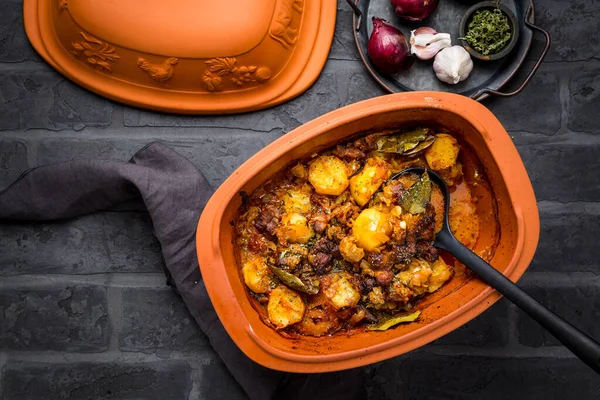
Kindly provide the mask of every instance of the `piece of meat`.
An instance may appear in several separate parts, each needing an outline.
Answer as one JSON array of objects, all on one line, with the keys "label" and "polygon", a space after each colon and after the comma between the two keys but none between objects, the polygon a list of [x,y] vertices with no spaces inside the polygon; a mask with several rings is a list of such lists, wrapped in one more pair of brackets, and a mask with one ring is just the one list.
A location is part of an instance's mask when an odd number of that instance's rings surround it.
[{"label": "piece of meat", "polygon": [[394,274],[389,270],[378,270],[380,271],[375,271],[375,275],[377,282],[380,286],[387,286],[392,280],[394,276]]},{"label": "piece of meat", "polygon": [[331,268],[331,262],[334,254],[340,253],[336,244],[325,237],[322,237],[316,241],[309,252],[308,258],[309,262],[313,267],[316,273],[321,275],[327,273]]},{"label": "piece of meat", "polygon": [[382,253],[369,252],[366,257],[367,261],[372,265],[373,269],[380,269],[391,268],[393,262],[391,256],[389,252],[380,252]]},{"label": "piece of meat", "polygon": [[273,236],[278,225],[278,223],[275,218],[273,213],[266,209],[261,211],[258,216],[254,219],[253,224],[260,232]]},{"label": "piece of meat", "polygon": [[336,156],[343,159],[351,159],[362,160],[366,158],[366,154],[361,150],[357,148],[348,146],[342,146],[338,145],[332,153]]},{"label": "piece of meat", "polygon": [[416,245],[416,252],[415,256],[431,263],[437,260],[439,256],[438,249],[433,246],[431,242],[427,241],[419,241]]},{"label": "piece of meat", "polygon": [[330,254],[319,252],[321,253],[309,254],[308,260],[313,267],[315,272],[320,275],[323,275],[331,270],[331,266],[330,264],[332,259],[332,255]]},{"label": "piece of meat", "polygon": [[375,278],[367,276],[362,276],[359,280],[359,289],[361,290],[362,294],[368,294],[371,290],[373,287],[377,285],[377,282]]},{"label": "piece of meat", "polygon": [[416,253],[416,243],[413,241],[407,241],[407,242],[403,244],[396,245],[392,245],[390,256],[394,263],[401,264],[407,264],[412,260]]},{"label": "piece of meat", "polygon": [[269,249],[268,243],[266,241],[258,232],[254,231],[248,238],[248,248],[253,252],[261,255],[265,255],[268,253]]},{"label": "piece of meat", "polygon": [[433,240],[435,235],[435,207],[430,203],[426,203],[425,210],[423,213],[417,215],[417,218],[408,226],[407,239],[412,241],[427,240]]},{"label": "piece of meat", "polygon": [[322,233],[325,229],[326,228],[329,221],[329,216],[326,214],[320,213],[312,215],[309,220],[311,225],[312,225],[314,231],[318,233]]},{"label": "piece of meat", "polygon": [[396,204],[399,204],[401,198],[406,190],[403,184],[399,181],[396,181],[384,187],[383,192],[386,197],[391,200]]}]

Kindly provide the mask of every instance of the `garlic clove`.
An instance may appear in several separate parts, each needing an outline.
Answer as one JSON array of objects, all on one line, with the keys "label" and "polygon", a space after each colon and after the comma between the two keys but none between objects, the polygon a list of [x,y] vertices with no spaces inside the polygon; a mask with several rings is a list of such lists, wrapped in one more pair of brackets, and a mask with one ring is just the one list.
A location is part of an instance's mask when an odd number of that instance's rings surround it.
[{"label": "garlic clove", "polygon": [[422,27],[411,31],[410,43],[411,45],[411,54],[413,54],[421,60],[427,60],[432,58],[442,49],[451,46],[451,36],[447,33],[438,33],[433,29],[429,27]]},{"label": "garlic clove", "polygon": [[444,82],[451,84],[455,84],[466,79],[473,69],[473,63],[469,54],[462,46],[452,46],[441,50],[435,57],[433,68],[437,78]]}]

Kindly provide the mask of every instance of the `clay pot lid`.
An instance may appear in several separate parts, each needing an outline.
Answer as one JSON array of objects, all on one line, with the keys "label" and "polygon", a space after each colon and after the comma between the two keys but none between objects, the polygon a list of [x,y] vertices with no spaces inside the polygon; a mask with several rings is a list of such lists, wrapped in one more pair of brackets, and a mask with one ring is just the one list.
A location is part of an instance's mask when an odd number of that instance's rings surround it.
[{"label": "clay pot lid", "polygon": [[24,23],[29,40],[46,61],[70,79],[103,96],[132,105],[169,112],[205,114],[245,112],[264,108],[289,100],[306,90],[317,78],[325,63],[333,37],[337,3],[333,0],[175,0],[168,2],[157,0],[131,0],[115,2],[100,0],[54,0],[50,1],[24,0]]}]

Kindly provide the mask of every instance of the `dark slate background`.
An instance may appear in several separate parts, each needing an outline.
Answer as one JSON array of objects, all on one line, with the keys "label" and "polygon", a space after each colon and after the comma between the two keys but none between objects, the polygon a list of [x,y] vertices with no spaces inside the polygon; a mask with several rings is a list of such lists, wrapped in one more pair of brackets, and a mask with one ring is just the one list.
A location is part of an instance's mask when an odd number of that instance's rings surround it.
[{"label": "dark slate background", "polygon": [[[67,222],[42,224],[14,223],[0,225],[0,399],[180,399],[245,398],[177,297],[165,286],[158,246],[146,213],[99,213]],[[358,57],[350,28],[351,13],[344,0],[339,0],[336,33],[328,62],[316,84],[300,97],[277,107],[245,115],[196,117],[159,114],[118,104],[97,96],[71,83],[45,64],[29,45],[22,26],[22,3],[18,0],[0,0],[0,188],[9,184],[27,167],[81,158],[127,159],[150,140],[162,140],[198,165],[215,188],[248,157],[288,131],[328,111],[384,93],[367,74]],[[537,0],[537,23],[550,31],[554,41],[548,57],[527,89],[516,98],[485,101],[511,134],[526,165],[536,192],[542,224],[540,244],[534,262],[519,283],[538,299],[593,336],[600,338],[600,251],[597,242],[600,232],[600,91],[600,0]],[[364,368],[371,400],[453,398],[480,399],[600,399],[600,379],[515,307],[503,300],[472,322],[420,350]],[[537,36],[526,71],[542,44]]]}]

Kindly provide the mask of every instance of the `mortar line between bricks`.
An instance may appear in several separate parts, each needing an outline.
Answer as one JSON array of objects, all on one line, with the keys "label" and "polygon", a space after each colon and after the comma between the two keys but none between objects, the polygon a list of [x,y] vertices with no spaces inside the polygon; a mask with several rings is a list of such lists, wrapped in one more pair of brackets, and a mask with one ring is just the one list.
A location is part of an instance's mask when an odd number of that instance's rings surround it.
[{"label": "mortar line between bricks", "polygon": [[517,320],[518,316],[517,308],[514,304],[510,304],[507,308],[507,318],[508,322],[507,331],[508,335],[507,340],[507,347],[514,347],[519,345]]},{"label": "mortar line between bricks", "polygon": [[74,353],[54,351],[6,351],[7,361],[39,362],[43,362],[60,364],[83,363],[137,363],[169,361],[184,361],[201,365],[210,365],[217,361],[221,362],[219,357],[215,354],[213,349],[209,345],[205,345],[205,350],[190,352],[182,352],[174,351],[161,355],[154,353],[110,351],[99,353]]},{"label": "mortar line between bricks", "polygon": [[571,112],[571,95],[569,87],[570,79],[566,76],[562,76],[565,74],[557,74],[558,83],[559,89],[559,100],[561,105],[560,126],[556,133],[561,132],[569,132],[568,124],[569,120],[569,116]]},{"label": "mortar line between bricks", "polygon": [[588,215],[600,215],[600,202],[585,202],[581,201],[569,202],[563,202],[552,200],[542,200],[537,203],[540,213],[561,215],[570,214],[579,214],[584,213]]},{"label": "mortar line between bricks", "polygon": [[165,275],[161,272],[154,273],[108,273],[88,275],[48,274],[28,274],[9,276],[0,276],[0,289],[19,288],[38,288],[75,285],[89,285],[106,286],[118,288],[156,288],[170,290],[165,281]]},{"label": "mortar line between bricks", "polygon": [[537,286],[559,288],[584,287],[594,287],[600,285],[600,276],[593,273],[587,272],[529,272],[518,281],[519,286],[527,289],[527,286]]},{"label": "mortar line between bricks", "polygon": [[5,366],[7,362],[8,358],[7,354],[3,352],[0,352],[0,400],[2,400],[3,393],[4,369]]},{"label": "mortar line between bricks", "polygon": [[[87,126],[81,130],[76,131],[72,129],[54,130],[40,129],[14,130],[0,130],[0,135],[4,139],[33,141],[43,139],[51,139],[87,141],[93,140],[102,141],[117,140],[138,141],[145,144],[149,140],[161,140],[167,142],[194,143],[201,143],[209,140],[213,140],[221,135],[225,137],[245,137],[250,132],[260,135],[276,138],[294,129],[295,127],[276,126],[267,130],[252,129],[248,127],[200,126],[145,126],[106,127],[108,128]],[[600,135],[569,130],[564,131],[561,127],[560,133],[553,135],[523,131],[512,131],[508,132],[517,146],[535,146],[580,145],[585,146],[600,145]]]},{"label": "mortar line between bricks", "polygon": [[[101,141],[131,139],[145,141],[149,139],[156,140],[188,142],[195,143],[207,140],[214,140],[215,136],[223,135],[245,137],[250,131],[259,135],[271,135],[277,132],[279,136],[284,132],[284,126],[277,126],[270,129],[260,130],[247,127],[230,127],[201,125],[195,126],[145,126],[126,126],[118,129],[110,128],[92,127],[88,126],[78,131],[71,129],[54,130],[50,129],[0,130],[0,135],[4,139],[13,139],[23,140],[25,131],[27,139],[49,139],[72,140],[97,140]],[[295,126],[285,131],[291,131]]]},{"label": "mortar line between bricks", "polygon": [[420,352],[448,356],[467,356],[497,358],[578,358],[566,348],[562,346],[550,346],[534,348],[525,346],[518,344],[511,344],[510,346],[490,348],[481,348],[465,345],[450,346],[450,345],[430,346],[422,350],[415,351]]},{"label": "mortar line between bricks", "polygon": [[122,330],[122,292],[120,288],[109,286],[106,291],[107,301],[107,307],[109,330],[109,345],[108,350],[111,351],[119,350],[119,337]]},{"label": "mortar line between bricks", "polygon": [[26,61],[10,62],[0,62],[0,72],[6,72],[10,73],[15,72],[57,72],[46,63],[40,61],[24,60]]}]

